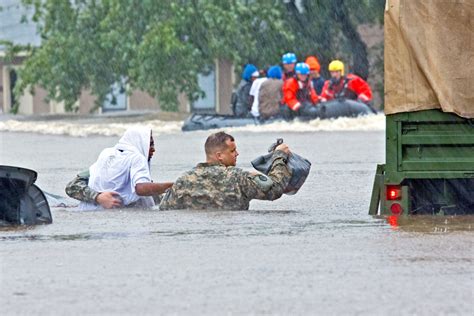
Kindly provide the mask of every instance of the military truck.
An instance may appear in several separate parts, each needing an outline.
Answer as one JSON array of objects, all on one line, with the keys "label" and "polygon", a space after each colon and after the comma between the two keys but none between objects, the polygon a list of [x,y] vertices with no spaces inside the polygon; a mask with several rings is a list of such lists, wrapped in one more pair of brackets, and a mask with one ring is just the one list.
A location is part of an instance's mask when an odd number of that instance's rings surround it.
[{"label": "military truck", "polygon": [[385,12],[385,49],[384,53],[385,73],[386,153],[386,163],[377,166],[369,212],[372,215],[395,215],[428,214],[433,215],[474,214],[474,34],[472,27],[474,8],[472,1],[450,0],[413,1],[409,0],[387,0]]}]

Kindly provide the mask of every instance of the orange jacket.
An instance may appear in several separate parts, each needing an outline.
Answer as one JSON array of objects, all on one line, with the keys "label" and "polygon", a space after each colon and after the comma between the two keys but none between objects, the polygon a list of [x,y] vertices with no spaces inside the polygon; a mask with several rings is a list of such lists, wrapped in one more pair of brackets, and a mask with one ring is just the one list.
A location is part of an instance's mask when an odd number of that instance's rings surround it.
[{"label": "orange jacket", "polygon": [[321,101],[328,101],[333,99],[337,96],[341,96],[347,98],[353,99],[357,99],[365,103],[371,102],[372,98],[372,92],[370,87],[367,82],[358,76],[353,74],[347,74],[347,76],[343,77],[338,84],[332,84],[330,80],[327,80],[324,85],[321,94]]},{"label": "orange jacket", "polygon": [[287,105],[291,110],[296,111],[300,108],[302,102],[310,102],[314,104],[318,103],[318,96],[313,88],[312,81],[302,82],[294,78],[290,78],[285,80],[282,88],[283,92],[283,98],[282,103]]}]

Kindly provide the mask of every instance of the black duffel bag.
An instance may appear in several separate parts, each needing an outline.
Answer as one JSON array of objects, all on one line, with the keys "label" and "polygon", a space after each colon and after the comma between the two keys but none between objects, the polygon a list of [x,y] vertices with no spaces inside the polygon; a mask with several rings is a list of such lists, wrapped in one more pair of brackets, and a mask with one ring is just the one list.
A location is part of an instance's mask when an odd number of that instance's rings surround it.
[{"label": "black duffel bag", "polygon": [[[292,176],[288,185],[284,191],[285,194],[292,195],[296,193],[301,187],[304,183],[310,171],[311,166],[311,162],[297,154],[293,153],[290,153],[287,164],[292,173]],[[272,165],[273,159],[272,161],[273,152],[277,146],[283,143],[283,139],[279,138],[276,143],[272,145],[269,149],[269,154],[264,155],[254,159],[251,163],[255,169],[267,175],[269,174]]]}]

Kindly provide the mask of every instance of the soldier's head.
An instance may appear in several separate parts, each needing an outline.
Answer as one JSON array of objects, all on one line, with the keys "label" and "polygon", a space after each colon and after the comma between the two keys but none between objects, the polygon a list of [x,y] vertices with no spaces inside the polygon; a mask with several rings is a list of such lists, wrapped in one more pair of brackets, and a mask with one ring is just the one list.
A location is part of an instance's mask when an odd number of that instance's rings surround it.
[{"label": "soldier's head", "polygon": [[237,157],[239,154],[236,148],[234,137],[224,132],[219,132],[210,135],[207,139],[205,145],[206,159],[208,163],[214,163],[218,162],[226,166],[235,166],[236,164]]}]

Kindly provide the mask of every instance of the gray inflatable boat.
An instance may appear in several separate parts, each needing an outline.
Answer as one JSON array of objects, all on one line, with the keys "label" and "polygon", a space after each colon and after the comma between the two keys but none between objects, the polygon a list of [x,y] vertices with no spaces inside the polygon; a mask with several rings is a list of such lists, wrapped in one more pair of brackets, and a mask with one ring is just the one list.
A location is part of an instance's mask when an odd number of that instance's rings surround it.
[{"label": "gray inflatable boat", "polygon": [[[191,131],[215,129],[233,127],[238,127],[250,125],[257,125],[268,124],[277,121],[285,120],[281,117],[276,117],[266,120],[262,120],[252,117],[237,117],[230,115],[204,114],[197,114],[195,113],[185,120],[182,127],[182,131]],[[335,119],[341,117],[356,117],[373,113],[377,113],[371,107],[363,103],[352,100],[343,99],[341,100],[334,100],[327,102],[321,103],[316,106],[316,110],[312,116],[299,116],[299,120],[328,119]]]},{"label": "gray inflatable boat", "polygon": [[52,223],[52,218],[50,208],[47,200],[41,189],[34,184],[37,178],[37,173],[32,170],[18,167],[8,166],[0,166],[0,225],[25,225],[48,224]]}]

